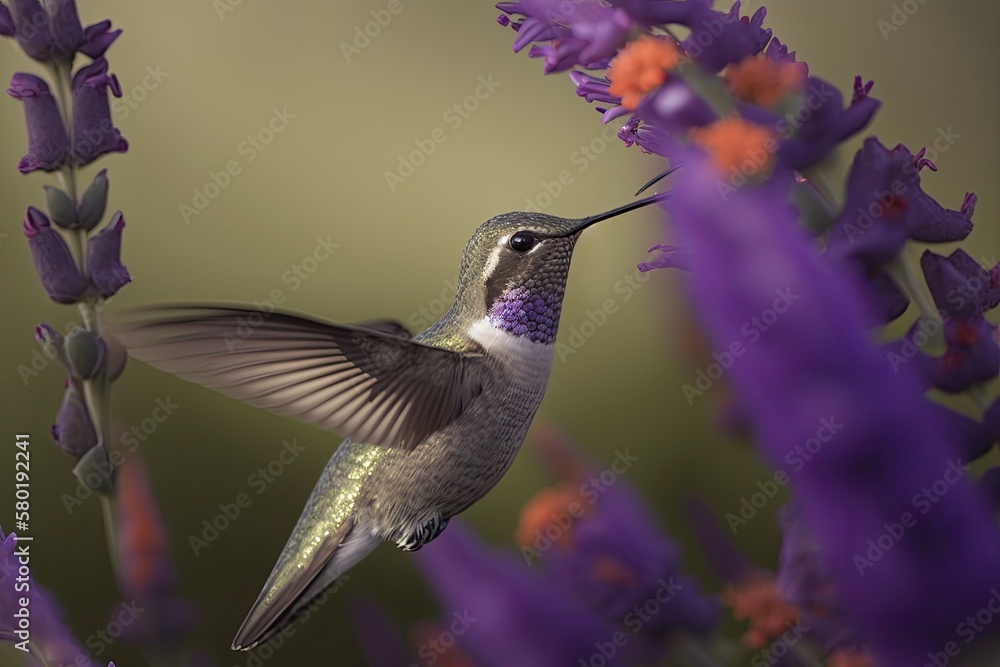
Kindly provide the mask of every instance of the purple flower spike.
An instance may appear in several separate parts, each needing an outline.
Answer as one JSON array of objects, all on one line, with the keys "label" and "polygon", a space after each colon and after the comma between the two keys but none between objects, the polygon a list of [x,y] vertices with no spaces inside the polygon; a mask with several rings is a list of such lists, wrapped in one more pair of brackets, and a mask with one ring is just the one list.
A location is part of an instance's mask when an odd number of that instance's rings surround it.
[{"label": "purple flower spike", "polygon": [[[595,616],[578,603],[562,594],[559,587],[531,570],[516,555],[490,552],[459,520],[453,519],[444,533],[415,554],[416,563],[444,609],[464,612],[476,619],[459,638],[460,647],[483,664],[517,665],[521,667],[550,667],[554,665],[575,665],[595,652],[595,644],[611,640],[619,630]],[[629,645],[605,663],[609,667],[633,664]]]},{"label": "purple flower spike", "polygon": [[793,137],[783,142],[778,153],[780,161],[789,167],[800,171],[821,161],[839,144],[865,127],[881,105],[880,101],[867,95],[844,110],[842,93],[831,84],[817,77],[810,77],[806,80],[804,105],[798,109],[804,119],[797,128],[798,120],[790,126],[795,132]]},{"label": "purple flower spike", "polygon": [[847,195],[844,210],[827,236],[827,245],[836,257],[852,256],[869,264],[881,264],[894,258],[908,239],[931,243],[963,240],[972,230],[972,222],[961,213],[945,209],[922,190],[914,155],[901,144],[890,151],[874,137],[867,139],[855,157],[847,185]]},{"label": "purple flower spike", "polygon": [[[843,266],[815,253],[814,240],[798,226],[795,214],[786,207],[792,179],[773,181],[759,190],[741,189],[724,201],[718,196],[714,171],[693,154],[685,157],[675,194],[668,204],[677,242],[692,247],[696,280],[689,281],[692,300],[715,345],[737,340],[743,323],[774,306],[782,295],[795,299],[729,372],[734,391],[746,406],[762,453],[777,466],[783,465],[787,455],[813,438],[826,437],[821,465],[806,465],[790,480],[796,501],[821,550],[840,604],[851,626],[864,630],[878,664],[890,667],[918,665],[955,638],[955,626],[984,605],[992,589],[1000,585],[1000,533],[990,512],[973,489],[944,424],[927,409],[922,385],[907,366],[893,370],[870,339],[862,289]],[[920,494],[934,484],[948,489],[933,505]],[[879,540],[892,546],[875,552]]]},{"label": "purple flower spike", "polygon": [[73,96],[73,152],[81,165],[86,165],[104,154],[111,152],[125,152],[128,148],[128,143],[113,125],[107,91],[120,98],[122,94],[117,78],[108,74],[108,63],[102,56],[89,65],[80,69],[74,76],[72,84]]},{"label": "purple flower spike", "polygon": [[111,30],[112,23],[109,19],[88,26],[84,31],[84,42],[79,46],[79,51],[94,59],[102,57],[107,50],[123,31],[119,29],[115,30]]},{"label": "purple flower spike", "polygon": [[728,13],[709,11],[704,12],[691,27],[691,33],[681,44],[686,53],[705,69],[713,74],[720,71],[728,65],[761,52],[771,39],[772,31],[762,27],[767,8],[762,7],[751,17],[740,17],[741,0],[736,0]]},{"label": "purple flower spike", "polygon": [[7,36],[15,36],[15,26],[13,18],[8,7],[2,2],[0,2],[0,35]]},{"label": "purple flower spike", "polygon": [[18,163],[18,168],[21,173],[28,173],[35,170],[56,171],[64,165],[70,151],[69,138],[56,101],[45,81],[38,77],[27,73],[14,73],[7,94],[23,103],[28,137],[28,152]]},{"label": "purple flower spike", "polygon": [[76,303],[88,288],[87,282],[80,272],[63,237],[52,228],[47,217],[35,207],[29,207],[24,222],[23,227],[40,281],[45,290],[53,300],[59,303]]},{"label": "purple flower spike", "polygon": [[43,0],[50,19],[50,25],[56,52],[63,58],[70,59],[74,56],[84,40],[84,31],[79,19],[75,0]]},{"label": "purple flower spike", "polygon": [[49,16],[38,0],[10,0],[10,10],[15,28],[15,34],[18,42],[24,52],[33,59],[44,62],[49,60],[54,48]]},{"label": "purple flower spike", "polygon": [[102,298],[109,298],[125,285],[131,282],[131,276],[120,260],[122,234],[125,224],[122,214],[119,210],[114,215],[108,225],[90,240],[88,246],[88,262],[91,281]]},{"label": "purple flower spike", "polygon": [[69,383],[65,391],[63,401],[57,415],[55,424],[51,428],[52,436],[63,451],[78,460],[85,454],[98,444],[98,436],[86,406],[82,397],[73,384]]}]

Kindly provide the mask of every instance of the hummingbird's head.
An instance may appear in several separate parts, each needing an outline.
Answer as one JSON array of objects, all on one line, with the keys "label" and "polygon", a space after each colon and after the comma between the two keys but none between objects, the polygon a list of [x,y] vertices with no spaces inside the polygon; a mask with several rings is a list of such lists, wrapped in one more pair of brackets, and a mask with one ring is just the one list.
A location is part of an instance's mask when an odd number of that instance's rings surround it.
[{"label": "hummingbird's head", "polygon": [[568,271],[575,243],[586,228],[596,223],[665,198],[664,192],[601,214],[580,219],[566,219],[540,213],[518,212],[499,215],[482,224],[473,234],[465,248],[459,274],[459,293],[456,305],[465,321],[471,321],[478,327],[486,327],[537,343],[554,343]]}]

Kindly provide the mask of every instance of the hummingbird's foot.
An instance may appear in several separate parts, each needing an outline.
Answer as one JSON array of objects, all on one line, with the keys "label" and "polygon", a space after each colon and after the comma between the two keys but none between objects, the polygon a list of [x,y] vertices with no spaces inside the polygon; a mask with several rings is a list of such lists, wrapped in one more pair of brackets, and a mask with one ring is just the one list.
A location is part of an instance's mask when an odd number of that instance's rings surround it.
[{"label": "hummingbird's foot", "polygon": [[404,551],[416,551],[440,535],[447,525],[449,520],[448,518],[443,518],[439,515],[435,515],[435,517],[422,525],[415,531],[411,534],[402,538],[397,541],[397,546]]}]

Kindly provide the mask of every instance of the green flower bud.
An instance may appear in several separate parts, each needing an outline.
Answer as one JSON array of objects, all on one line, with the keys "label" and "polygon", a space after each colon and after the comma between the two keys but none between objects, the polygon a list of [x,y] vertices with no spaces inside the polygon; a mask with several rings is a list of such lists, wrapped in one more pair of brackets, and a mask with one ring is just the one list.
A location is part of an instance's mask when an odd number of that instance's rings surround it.
[{"label": "green flower bud", "polygon": [[52,222],[65,229],[74,229],[79,227],[76,205],[66,192],[59,188],[47,185],[42,187],[45,193],[46,207]]},{"label": "green flower bud", "polygon": [[105,170],[101,170],[95,177],[93,181],[83,194],[77,210],[77,215],[80,226],[89,231],[95,228],[104,217],[108,196],[109,183]]},{"label": "green flower bud", "polygon": [[66,359],[71,375],[77,379],[88,379],[94,377],[100,370],[105,357],[106,346],[99,336],[82,327],[75,327],[65,338],[64,346]]}]

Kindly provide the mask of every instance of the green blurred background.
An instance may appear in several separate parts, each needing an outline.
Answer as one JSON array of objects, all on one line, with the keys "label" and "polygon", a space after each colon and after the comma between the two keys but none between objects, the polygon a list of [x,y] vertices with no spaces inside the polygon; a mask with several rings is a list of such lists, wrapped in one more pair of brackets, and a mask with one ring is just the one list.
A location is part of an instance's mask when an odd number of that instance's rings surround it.
[{"label": "green blurred background", "polygon": [[[97,163],[110,171],[112,207],[126,212],[124,258],[135,280],[108,306],[111,311],[160,301],[261,301],[280,289],[287,308],[345,322],[392,316],[412,325],[453,285],[461,250],[475,225],[499,212],[522,209],[565,169],[573,180],[545,211],[573,218],[619,205],[660,166],[655,159],[612,140],[593,162],[573,153],[602,134],[598,113],[576,97],[566,75],[543,77],[540,62],[510,52],[514,34],[497,26],[489,2],[403,2],[401,12],[348,61],[344,49],[387,3],[382,0],[319,4],[224,0],[210,2],[134,3],[82,0],[79,13],[86,24],[108,16],[125,32],[108,54],[127,96],[113,104],[115,119],[132,148]],[[601,463],[625,446],[642,459],[628,474],[660,514],[665,528],[686,546],[685,568],[716,589],[680,513],[680,501],[689,494],[704,495],[721,518],[769,476],[746,446],[713,435],[713,391],[690,407],[679,388],[696,373],[688,313],[680,304],[679,276],[660,271],[627,301],[615,289],[651,244],[667,240],[654,211],[644,211],[590,230],[579,244],[563,312],[561,342],[608,298],[619,310],[562,364],[558,359],[539,418],[559,424]],[[230,653],[229,642],[260,589],[323,466],[338,444],[337,436],[244,406],[134,362],[114,388],[114,417],[126,426],[140,424],[163,398],[180,406],[141,444],[164,516],[171,529],[182,595],[196,602],[205,617],[195,641],[220,664],[247,665],[248,655]],[[966,190],[978,191],[977,228],[966,246],[975,257],[992,257],[1000,244],[996,228],[998,54],[998,5],[989,2],[928,0],[899,30],[884,36],[877,22],[891,19],[893,2],[850,0],[835,3],[773,0],[766,23],[820,75],[846,90],[857,72],[876,81],[875,95],[886,102],[873,128],[885,144],[931,145],[942,127],[961,136],[937,161],[941,173],[925,175],[925,188],[947,206],[958,207]],[[48,300],[38,284],[19,228],[25,207],[39,202],[46,175],[20,176],[14,168],[25,146],[20,105],[0,100],[0,215],[0,271],[4,318],[0,365],[4,403],[0,479],[13,479],[13,432],[33,434],[33,556],[35,578],[54,591],[80,640],[104,627],[117,598],[105,552],[99,503],[91,499],[69,514],[59,497],[75,488],[70,459],[52,446],[48,435],[65,379],[53,363],[24,383],[17,368],[32,363],[32,327],[44,320],[61,329],[77,314]],[[436,612],[408,554],[384,546],[353,571],[350,582],[268,664],[361,664],[348,616],[349,598],[370,593],[405,627]],[[526,451],[498,487],[462,517],[491,543],[510,546],[521,504],[549,481]],[[773,564],[778,545],[774,501],[734,538],[759,562]],[[196,557],[187,541],[224,503],[249,490],[254,503],[214,542]],[[248,476],[277,457],[283,440],[296,438],[307,450],[259,496],[248,487]],[[392,192],[384,174],[440,126],[448,139]],[[241,172],[188,222],[181,211],[233,159]],[[474,92],[481,76],[501,84],[457,127],[442,114]],[[340,247],[299,284],[288,275],[327,237]],[[242,143],[268,125],[277,109],[294,116],[261,151]],[[0,74],[41,69],[6,42],[0,44]],[[145,663],[133,650],[115,644],[99,658],[131,667]],[[0,519],[8,529],[14,512],[10,493]]]}]

